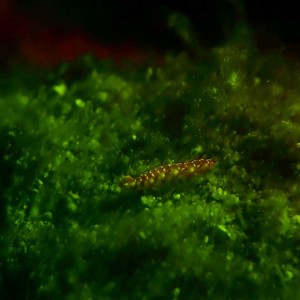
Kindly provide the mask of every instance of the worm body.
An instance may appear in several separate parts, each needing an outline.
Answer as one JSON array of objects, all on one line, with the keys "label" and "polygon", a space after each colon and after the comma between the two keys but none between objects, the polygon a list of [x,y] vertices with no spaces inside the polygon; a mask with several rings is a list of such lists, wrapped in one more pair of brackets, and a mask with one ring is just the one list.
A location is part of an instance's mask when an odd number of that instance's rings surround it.
[{"label": "worm body", "polygon": [[161,182],[166,181],[173,179],[187,178],[191,176],[201,175],[207,173],[216,163],[216,159],[206,159],[203,158],[174,164],[163,165],[146,172],[137,177],[127,176],[124,177],[122,183],[123,186],[128,187],[147,188],[155,185]]}]

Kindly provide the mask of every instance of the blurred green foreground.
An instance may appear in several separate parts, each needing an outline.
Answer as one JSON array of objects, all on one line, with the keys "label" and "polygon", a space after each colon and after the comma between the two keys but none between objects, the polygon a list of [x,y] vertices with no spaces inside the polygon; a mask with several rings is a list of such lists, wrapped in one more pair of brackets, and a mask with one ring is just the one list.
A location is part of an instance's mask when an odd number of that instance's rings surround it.
[{"label": "blurred green foreground", "polygon": [[[193,60],[186,55],[168,56],[163,66],[117,67],[108,62],[98,62],[89,56],[42,77],[24,72],[14,74],[11,81],[7,80],[0,98],[0,246],[0,299],[7,299],[254,299],[300,299],[300,185],[300,66],[292,64],[279,55],[261,55],[248,43],[231,42]],[[135,176],[160,165],[185,161],[201,157],[218,159],[218,165],[206,176],[171,182],[147,190],[123,189],[119,183],[125,175]]]}]

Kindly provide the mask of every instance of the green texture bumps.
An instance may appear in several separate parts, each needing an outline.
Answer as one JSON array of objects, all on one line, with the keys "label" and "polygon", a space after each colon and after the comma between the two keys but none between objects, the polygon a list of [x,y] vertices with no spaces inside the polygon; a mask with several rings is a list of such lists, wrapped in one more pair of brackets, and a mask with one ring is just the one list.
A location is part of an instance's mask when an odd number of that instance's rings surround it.
[{"label": "green texture bumps", "polygon": [[[22,87],[13,85],[0,97],[1,211],[0,290],[4,299],[88,299],[286,299],[299,294],[300,220],[300,204],[299,174],[300,112],[298,103],[300,95],[299,70],[282,60],[269,56],[262,56],[250,47],[246,50],[233,43],[212,51],[208,61],[192,61],[185,55],[168,57],[164,65],[132,69],[119,69],[108,63],[97,62],[89,57],[84,58],[75,65],[84,75],[77,79],[72,77],[72,64],[50,74],[48,80],[40,79],[34,84],[25,82]],[[199,154],[217,158],[218,164],[213,172],[204,177],[166,184],[156,190],[146,191],[122,189],[118,184],[124,175],[135,176],[162,164],[197,158]]]}]

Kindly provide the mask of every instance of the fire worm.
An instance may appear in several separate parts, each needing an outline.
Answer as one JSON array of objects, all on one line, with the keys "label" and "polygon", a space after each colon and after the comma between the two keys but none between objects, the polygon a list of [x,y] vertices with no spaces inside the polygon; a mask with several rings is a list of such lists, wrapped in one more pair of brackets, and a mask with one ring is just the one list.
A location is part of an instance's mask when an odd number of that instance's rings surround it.
[{"label": "fire worm", "polygon": [[125,176],[122,181],[122,186],[126,187],[147,188],[155,185],[161,182],[166,181],[173,179],[187,178],[193,176],[206,174],[217,162],[215,159],[208,159],[200,158],[202,159],[191,160],[186,162],[182,162],[174,164],[170,164],[157,167],[139,176],[135,177],[129,176]]}]

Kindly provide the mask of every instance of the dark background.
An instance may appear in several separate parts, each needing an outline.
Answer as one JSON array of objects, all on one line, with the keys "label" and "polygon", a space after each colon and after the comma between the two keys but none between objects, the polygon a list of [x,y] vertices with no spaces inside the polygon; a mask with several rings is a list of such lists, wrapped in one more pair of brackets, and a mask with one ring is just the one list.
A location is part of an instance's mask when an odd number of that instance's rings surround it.
[{"label": "dark background", "polygon": [[190,0],[180,1],[155,0],[139,1],[102,1],[92,0],[88,1],[54,0],[0,0],[0,56],[2,65],[15,61],[24,60],[36,65],[50,65],[67,60],[71,60],[87,52],[91,52],[100,58],[110,56],[114,59],[125,57],[142,60],[147,52],[161,53],[167,51],[176,52],[185,50],[187,46],[173,29],[168,26],[168,17],[173,13],[181,13],[190,21],[200,45],[204,47],[210,47],[220,45],[230,37],[237,26],[247,23],[252,30],[256,45],[261,51],[278,50],[297,57],[300,40],[300,20],[296,2],[285,2],[250,0],[228,0],[194,1]]}]

